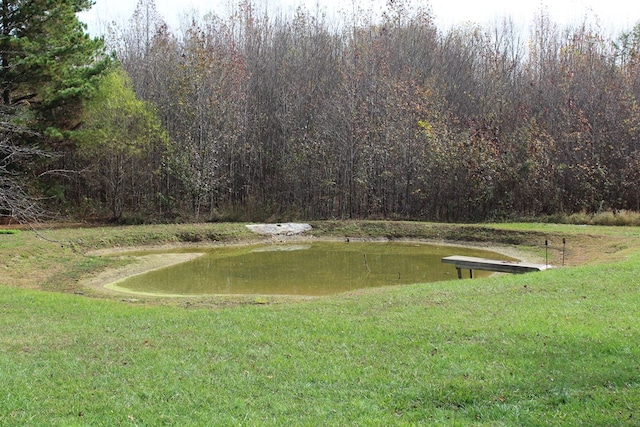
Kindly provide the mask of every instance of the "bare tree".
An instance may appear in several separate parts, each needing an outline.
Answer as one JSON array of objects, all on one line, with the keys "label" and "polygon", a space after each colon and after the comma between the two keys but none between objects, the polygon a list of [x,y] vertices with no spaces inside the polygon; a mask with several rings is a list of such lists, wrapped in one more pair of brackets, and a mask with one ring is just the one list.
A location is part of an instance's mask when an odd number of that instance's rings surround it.
[{"label": "bare tree", "polygon": [[475,220],[516,215],[535,215],[605,208],[630,209],[640,204],[640,192],[637,188],[640,124],[637,31],[625,35],[614,49],[592,24],[560,29],[543,9],[534,22],[526,46],[524,34],[508,20],[488,28],[469,24],[443,32],[436,28],[428,8],[419,8],[412,0],[391,1],[380,18],[353,3],[353,13],[342,27],[332,27],[321,17],[301,8],[290,18],[261,15],[250,0],[245,0],[226,18],[210,15],[193,17],[182,33],[172,34],[154,10],[152,0],[142,0],[130,27],[122,31],[118,52],[139,96],[154,104],[175,146],[163,167],[164,187],[159,192],[192,215],[215,218],[226,210],[244,211],[243,219],[274,219],[282,217],[343,218],[382,217],[452,220]]},{"label": "bare tree", "polygon": [[34,146],[16,143],[17,137],[27,134],[33,136],[33,133],[11,123],[3,114],[0,120],[0,217],[7,217],[21,223],[34,222],[45,217],[45,211],[38,197],[32,194],[32,186],[37,178],[30,170],[32,165],[40,160],[52,158],[50,154]]}]

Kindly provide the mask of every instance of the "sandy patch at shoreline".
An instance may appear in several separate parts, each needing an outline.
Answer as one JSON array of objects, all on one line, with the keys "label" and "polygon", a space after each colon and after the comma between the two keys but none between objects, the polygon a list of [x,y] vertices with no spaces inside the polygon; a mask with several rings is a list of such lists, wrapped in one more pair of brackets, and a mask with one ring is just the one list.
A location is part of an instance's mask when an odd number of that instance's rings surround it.
[{"label": "sandy patch at shoreline", "polygon": [[[123,256],[131,259],[131,263],[123,266],[110,268],[90,278],[83,282],[84,285],[97,290],[121,294],[122,292],[117,291],[106,288],[107,285],[110,285],[127,278],[163,268],[190,261],[205,254],[203,253],[163,253],[138,256]],[[113,256],[113,252],[109,251],[108,254]],[[131,251],[128,248],[126,252]]]}]

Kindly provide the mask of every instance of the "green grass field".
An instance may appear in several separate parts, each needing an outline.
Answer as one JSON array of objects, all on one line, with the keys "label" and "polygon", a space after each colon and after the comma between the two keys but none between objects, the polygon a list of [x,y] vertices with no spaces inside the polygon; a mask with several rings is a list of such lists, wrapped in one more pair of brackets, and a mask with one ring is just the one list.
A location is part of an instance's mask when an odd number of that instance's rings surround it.
[{"label": "green grass field", "polygon": [[551,257],[556,265],[560,256],[558,241],[568,235],[568,267],[538,273],[405,286],[298,301],[276,300],[270,301],[198,299],[190,300],[128,300],[83,289],[78,279],[101,270],[114,262],[82,254],[86,249],[182,241],[235,242],[250,239],[242,225],[146,226],[125,228],[64,229],[46,231],[47,241],[28,231],[0,236],[0,426],[141,426],[278,425],[339,426],[435,425],[484,426],[543,425],[640,426],[640,229],[519,224],[483,226],[459,226],[412,223],[314,223],[316,235],[343,236],[443,238],[516,244],[539,257],[546,238],[552,242]]}]

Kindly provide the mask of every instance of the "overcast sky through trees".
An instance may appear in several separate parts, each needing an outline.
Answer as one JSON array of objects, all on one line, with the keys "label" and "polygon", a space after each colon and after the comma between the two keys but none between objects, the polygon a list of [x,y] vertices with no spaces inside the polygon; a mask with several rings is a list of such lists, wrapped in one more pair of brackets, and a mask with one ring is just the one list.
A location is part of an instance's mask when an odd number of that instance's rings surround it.
[{"label": "overcast sky through trees", "polygon": [[[581,22],[587,17],[597,20],[603,28],[607,28],[616,33],[630,28],[640,21],[640,3],[626,0],[556,0],[551,2],[543,0],[490,0],[480,2],[476,0],[432,0],[428,2],[412,1],[417,4],[430,4],[439,28],[445,29],[453,25],[468,22],[486,23],[510,15],[518,24],[529,25],[542,4],[548,11],[553,21],[569,25]],[[180,17],[194,10],[202,14],[212,11],[223,16],[236,2],[228,0],[181,0],[156,0],[159,11],[174,29],[179,26]],[[122,22],[131,16],[137,2],[130,0],[96,0],[96,4],[90,12],[80,16],[88,24],[92,33],[100,33],[110,21]],[[255,4],[262,5],[271,12],[292,10],[299,5],[304,5],[311,11],[321,10],[330,18],[335,19],[353,11],[354,0],[257,0]],[[355,1],[356,7],[366,7],[379,8],[385,4],[386,0],[370,0],[369,2]]]}]

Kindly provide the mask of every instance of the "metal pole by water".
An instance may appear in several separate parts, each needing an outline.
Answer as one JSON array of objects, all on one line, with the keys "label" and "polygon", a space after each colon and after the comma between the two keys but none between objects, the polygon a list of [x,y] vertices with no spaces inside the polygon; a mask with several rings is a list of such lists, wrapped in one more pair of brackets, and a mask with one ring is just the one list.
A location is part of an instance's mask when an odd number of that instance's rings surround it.
[{"label": "metal pole by water", "polygon": [[545,240],[545,266],[548,267],[548,240]]}]

